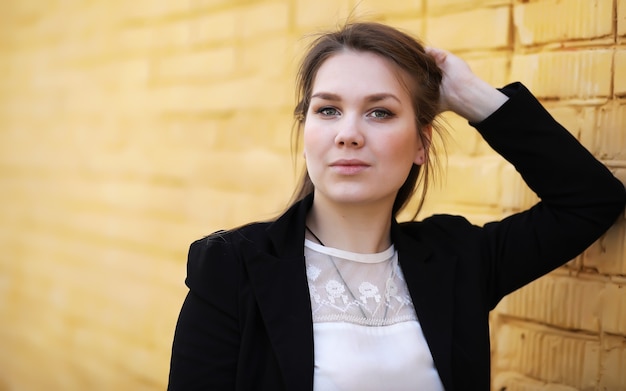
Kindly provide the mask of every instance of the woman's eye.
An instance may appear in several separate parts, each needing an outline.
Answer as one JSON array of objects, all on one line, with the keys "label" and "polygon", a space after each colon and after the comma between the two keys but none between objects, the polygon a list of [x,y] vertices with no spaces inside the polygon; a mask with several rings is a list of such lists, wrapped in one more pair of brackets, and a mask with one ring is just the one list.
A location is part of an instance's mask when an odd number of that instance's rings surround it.
[{"label": "woman's eye", "polygon": [[378,110],[373,110],[370,114],[371,117],[378,119],[383,119],[388,118],[392,116],[392,113],[386,110],[376,109]]},{"label": "woman's eye", "polygon": [[323,116],[335,116],[339,114],[338,110],[334,108],[330,107],[324,107],[317,110],[317,113],[322,115]]}]

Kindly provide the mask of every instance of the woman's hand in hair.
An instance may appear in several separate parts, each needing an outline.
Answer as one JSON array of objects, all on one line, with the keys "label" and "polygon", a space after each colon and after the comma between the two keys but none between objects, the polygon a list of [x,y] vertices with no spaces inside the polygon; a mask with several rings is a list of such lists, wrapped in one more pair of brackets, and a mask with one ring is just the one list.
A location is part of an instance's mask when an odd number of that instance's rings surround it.
[{"label": "woman's hand in hair", "polygon": [[472,122],[479,122],[485,119],[502,105],[509,98],[476,75],[465,61],[453,54],[442,49],[429,47],[425,50],[434,58],[437,64],[443,72],[443,79],[441,84],[440,107],[440,112],[452,111]]}]

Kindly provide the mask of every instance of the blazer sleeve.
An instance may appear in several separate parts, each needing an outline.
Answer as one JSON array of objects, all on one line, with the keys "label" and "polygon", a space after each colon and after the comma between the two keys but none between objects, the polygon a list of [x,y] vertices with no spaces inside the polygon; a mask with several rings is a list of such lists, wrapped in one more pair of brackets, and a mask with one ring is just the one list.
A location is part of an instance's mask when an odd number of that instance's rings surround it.
[{"label": "blazer sleeve", "polygon": [[510,98],[504,105],[482,122],[473,124],[491,147],[513,165],[528,185],[542,200],[529,210],[511,216],[499,222],[486,224],[482,232],[482,247],[489,264],[489,295],[492,309],[502,297],[572,259],[581,253],[604,233],[614,222],[624,207],[626,196],[623,184],[600,162],[593,157],[570,133],[554,120],[551,116],[527,89],[518,82],[501,89]]},{"label": "blazer sleeve", "polygon": [[176,327],[173,343],[170,367],[168,390],[234,390],[240,340],[239,330],[237,297],[238,285],[238,263],[231,244],[220,234],[214,234],[192,244],[189,248],[186,284],[190,289],[183,304]]}]

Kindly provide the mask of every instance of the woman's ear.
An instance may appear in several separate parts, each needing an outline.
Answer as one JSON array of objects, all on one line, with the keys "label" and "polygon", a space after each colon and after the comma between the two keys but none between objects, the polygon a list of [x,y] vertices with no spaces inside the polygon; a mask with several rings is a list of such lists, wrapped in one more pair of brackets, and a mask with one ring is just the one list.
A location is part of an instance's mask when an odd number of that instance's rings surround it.
[{"label": "woman's ear", "polygon": [[432,136],[432,123],[422,127],[418,134],[418,139],[419,147],[416,154],[414,162],[417,165],[422,165],[427,162]]}]

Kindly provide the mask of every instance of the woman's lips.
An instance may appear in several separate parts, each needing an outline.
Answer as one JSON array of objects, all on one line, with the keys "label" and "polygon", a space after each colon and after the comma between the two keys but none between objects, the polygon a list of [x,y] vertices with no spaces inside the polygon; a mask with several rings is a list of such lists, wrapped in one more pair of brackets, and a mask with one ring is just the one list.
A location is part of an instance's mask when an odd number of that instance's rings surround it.
[{"label": "woman's lips", "polygon": [[362,161],[355,159],[340,159],[330,164],[330,167],[337,173],[343,175],[354,175],[359,173],[365,170],[370,167],[370,165]]}]

